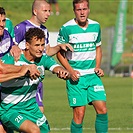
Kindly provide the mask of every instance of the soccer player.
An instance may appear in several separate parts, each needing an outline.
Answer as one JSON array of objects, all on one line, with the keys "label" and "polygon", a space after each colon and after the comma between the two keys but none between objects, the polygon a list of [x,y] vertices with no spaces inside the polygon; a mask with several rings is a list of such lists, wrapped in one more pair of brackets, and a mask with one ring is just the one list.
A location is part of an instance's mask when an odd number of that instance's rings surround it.
[{"label": "soccer player", "polygon": [[[9,33],[5,28],[4,30],[6,21],[6,16],[5,9],[2,7],[0,7],[0,58],[10,51],[10,53],[16,57],[19,55],[19,50],[18,46],[14,45],[13,41]],[[1,124],[0,122],[0,133],[5,133],[5,132],[2,125]],[[3,80],[3,79],[4,78],[0,79]]]},{"label": "soccer player", "polygon": [[10,35],[7,30],[3,29],[5,28],[6,16],[5,11],[3,7],[0,7],[0,56],[1,58],[4,54],[8,53],[14,44]]},{"label": "soccer player", "polygon": [[45,37],[44,33],[41,29],[37,28],[30,28],[26,33],[25,37],[26,41],[26,48],[22,53],[19,60],[15,62],[13,57],[9,53],[5,55],[2,59],[5,63],[9,64],[13,64],[21,66],[21,65],[36,64],[38,69],[40,72],[40,77],[35,80],[31,80],[29,76],[27,75],[1,83],[2,90],[1,97],[2,99],[0,109],[0,118],[3,124],[7,126],[7,127],[17,131],[20,131],[28,133],[47,133],[50,131],[48,122],[44,114],[40,111],[35,99],[38,83],[44,79],[44,71],[46,70],[50,70],[60,78],[65,79],[69,77],[69,73],[63,67],[56,63],[56,61],[51,57],[44,54],[45,41]]},{"label": "soccer player", "polygon": [[[60,49],[67,50],[67,46],[71,51],[72,49],[72,48],[69,44],[59,45],[54,47],[50,47],[49,42],[49,34],[47,29],[43,24],[46,22],[50,15],[50,5],[44,0],[36,0],[33,2],[32,9],[32,17],[28,20],[26,20],[22,22],[15,26],[14,30],[15,34],[15,44],[19,44],[18,45],[21,49],[25,49],[25,36],[24,38],[26,31],[30,28],[37,27],[43,30],[45,34],[45,52],[50,56],[51,56],[57,53]],[[43,101],[43,86],[42,82],[40,82],[38,88],[36,96],[36,99],[41,111],[44,112]]]},{"label": "soccer player", "polygon": [[69,72],[72,78],[66,81],[68,99],[70,107],[72,107],[73,111],[73,117],[71,123],[71,133],[82,133],[82,128],[84,116],[85,115],[86,105],[93,105],[94,108],[96,112],[96,116],[95,127],[96,133],[107,133],[108,131],[108,119],[106,103],[106,95],[104,87],[102,82],[100,78],[100,76],[104,76],[104,72],[103,71],[100,67],[102,57],[101,40],[101,32],[99,23],[93,20],[87,18],[90,12],[89,4],[89,0],[73,0],[73,9],[75,16],[75,18],[69,21],[62,26],[59,32],[58,39],[58,43],[61,44],[68,43],[72,45],[74,49],[73,53],[69,51],[65,52],[58,52],[57,57],[61,63]]}]

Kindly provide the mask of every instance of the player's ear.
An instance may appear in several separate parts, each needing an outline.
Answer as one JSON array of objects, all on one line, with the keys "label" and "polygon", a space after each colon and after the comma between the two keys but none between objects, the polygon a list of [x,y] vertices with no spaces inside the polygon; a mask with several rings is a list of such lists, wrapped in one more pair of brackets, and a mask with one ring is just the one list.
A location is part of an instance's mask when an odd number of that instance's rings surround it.
[{"label": "player's ear", "polygon": [[90,12],[90,7],[89,9],[89,14]]},{"label": "player's ear", "polygon": [[28,50],[29,49],[29,45],[30,45],[27,41],[26,44],[26,49]]},{"label": "player's ear", "polygon": [[35,9],[34,8],[33,13],[36,17],[37,14],[37,10]]}]

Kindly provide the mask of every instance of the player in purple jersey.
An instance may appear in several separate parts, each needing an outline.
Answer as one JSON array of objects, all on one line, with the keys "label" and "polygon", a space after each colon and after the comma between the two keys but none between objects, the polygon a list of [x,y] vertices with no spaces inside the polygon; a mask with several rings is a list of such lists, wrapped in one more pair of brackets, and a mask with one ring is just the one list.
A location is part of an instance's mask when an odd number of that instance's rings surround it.
[{"label": "player in purple jersey", "polygon": [[[46,22],[50,15],[50,5],[44,0],[36,0],[33,2],[32,9],[32,17],[28,20],[26,20],[22,22],[15,26],[14,30],[15,34],[15,43],[18,44],[21,49],[25,49],[25,37],[24,39],[25,34],[28,29],[33,27],[37,27],[43,30],[45,34],[45,51],[47,55],[52,56],[57,53],[60,49],[67,51],[67,47],[68,48],[72,51],[72,49],[71,45],[67,44],[62,45],[58,45],[54,47],[50,47],[49,42],[49,34],[47,29],[43,24]],[[42,103],[43,93],[43,84],[41,81],[40,84],[39,84],[36,96],[36,99],[41,111],[44,112],[43,101]]]},{"label": "player in purple jersey", "polygon": [[[3,31],[3,34],[0,34],[0,57],[4,56],[5,54],[9,52],[12,46],[15,44],[13,43],[12,39],[9,33],[8,33],[8,31],[4,29]],[[0,31],[2,31],[2,26],[0,25]],[[1,32],[0,33],[1,33]]]}]

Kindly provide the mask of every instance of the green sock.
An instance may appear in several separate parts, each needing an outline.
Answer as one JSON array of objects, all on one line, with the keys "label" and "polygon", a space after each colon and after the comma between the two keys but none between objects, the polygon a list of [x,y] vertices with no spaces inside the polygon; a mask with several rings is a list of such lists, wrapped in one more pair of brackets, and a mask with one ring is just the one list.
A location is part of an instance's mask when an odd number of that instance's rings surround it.
[{"label": "green sock", "polygon": [[82,133],[82,124],[77,124],[73,121],[75,120],[72,120],[71,125],[71,133]]},{"label": "green sock", "polygon": [[96,117],[95,127],[96,133],[108,133],[108,117],[107,113],[105,114],[97,114]]}]

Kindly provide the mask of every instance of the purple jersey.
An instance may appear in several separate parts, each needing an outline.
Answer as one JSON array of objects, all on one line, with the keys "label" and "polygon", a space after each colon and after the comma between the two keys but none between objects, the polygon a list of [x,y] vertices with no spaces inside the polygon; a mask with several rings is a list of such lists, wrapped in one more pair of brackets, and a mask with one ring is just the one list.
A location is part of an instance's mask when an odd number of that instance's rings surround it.
[{"label": "purple jersey", "polygon": [[3,36],[0,37],[0,58],[10,51],[11,47],[14,45],[13,41],[10,35],[7,30],[4,30],[4,32]]},{"label": "purple jersey", "polygon": [[43,30],[45,34],[45,44],[48,45],[49,43],[49,34],[47,28],[43,25],[38,26],[34,24],[28,20],[26,20],[18,24],[14,27],[15,37],[15,43],[18,44],[21,49],[25,49],[25,36],[26,30],[27,32],[29,28],[32,28],[37,27]]}]

